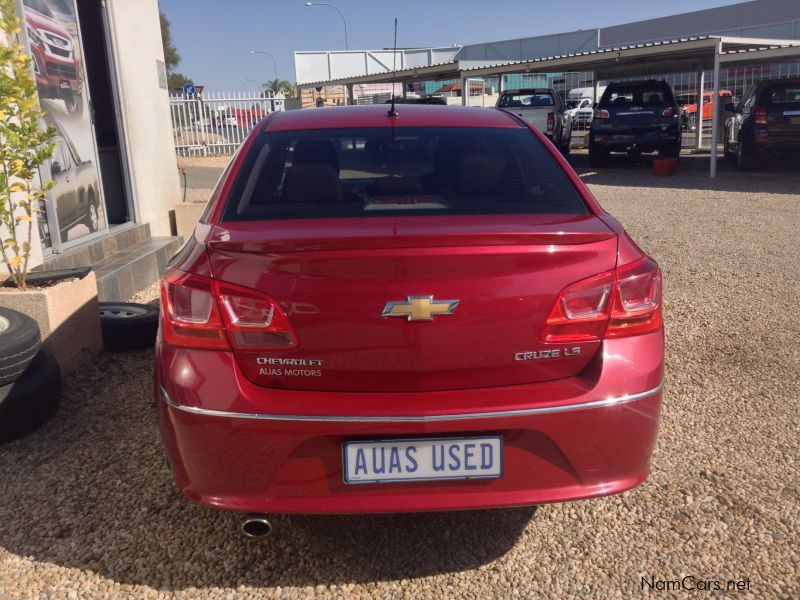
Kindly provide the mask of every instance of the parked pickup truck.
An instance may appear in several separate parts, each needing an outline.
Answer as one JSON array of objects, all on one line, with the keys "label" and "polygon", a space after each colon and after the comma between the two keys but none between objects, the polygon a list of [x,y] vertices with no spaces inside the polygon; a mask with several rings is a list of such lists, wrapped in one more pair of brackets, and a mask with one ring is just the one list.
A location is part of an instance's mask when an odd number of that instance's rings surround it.
[{"label": "parked pickup truck", "polygon": [[566,107],[559,94],[551,88],[532,88],[530,89],[508,90],[501,93],[497,107],[520,117],[531,124],[547,136],[564,155],[569,154],[572,129],[572,119]]},{"label": "parked pickup truck", "polygon": [[567,103],[570,108],[568,108],[567,113],[572,119],[574,125],[588,125],[591,121],[593,117],[593,105],[590,99],[585,98],[575,101],[568,101]]},{"label": "parked pickup truck", "polygon": [[[696,131],[697,121],[697,109],[696,94],[691,92],[676,95],[675,99],[681,110],[681,121],[684,128],[692,131]],[[713,92],[704,92],[702,99],[702,120],[709,121],[712,117],[713,113],[713,109],[711,101],[713,97]],[[728,90],[719,90],[719,102],[718,106],[723,107],[733,99],[732,92]]]}]

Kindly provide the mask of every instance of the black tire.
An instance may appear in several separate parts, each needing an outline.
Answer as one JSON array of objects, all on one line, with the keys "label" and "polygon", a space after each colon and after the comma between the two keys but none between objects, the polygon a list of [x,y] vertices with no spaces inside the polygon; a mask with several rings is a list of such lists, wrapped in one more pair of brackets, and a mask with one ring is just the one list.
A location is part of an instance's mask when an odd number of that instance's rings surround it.
[{"label": "black tire", "polygon": [[596,145],[590,142],[589,149],[589,153],[590,165],[594,167],[604,166],[608,160],[610,152],[604,148],[600,148]]},{"label": "black tire", "polygon": [[659,148],[658,152],[659,158],[673,158],[680,159],[680,145],[681,144],[677,143],[673,144]]},{"label": "black tire", "polygon": [[91,233],[95,232],[100,228],[98,206],[94,193],[90,192],[88,196],[86,208],[86,214],[84,219],[84,223]]},{"label": "black tire", "polygon": [[65,104],[65,107],[68,113],[78,116],[81,116],[83,112],[83,99],[81,93],[76,94],[66,93],[62,97]]},{"label": "black tire", "polygon": [[736,159],[736,154],[732,153],[729,146],[729,142],[726,135],[723,146],[723,159],[727,162],[734,162]]},{"label": "black tire", "polygon": [[45,423],[55,412],[59,404],[61,393],[61,373],[57,362],[51,353],[45,349],[41,348],[22,376],[15,382],[0,388],[0,443],[10,441],[32,432]]},{"label": "black tire", "polygon": [[560,151],[562,155],[566,157],[570,154],[571,148],[571,142],[572,141],[568,140],[560,147]]},{"label": "black tire", "polygon": [[753,144],[749,143],[747,140],[740,137],[737,150],[737,165],[740,170],[747,171],[752,170],[757,166],[758,158]]},{"label": "black tire", "polygon": [[0,386],[5,386],[18,380],[36,355],[41,345],[41,336],[38,324],[35,320],[28,316],[13,310],[5,308],[0,308]]},{"label": "black tire", "polygon": [[99,307],[102,333],[105,349],[112,352],[122,352],[146,349],[154,347],[158,326],[159,312],[156,307],[142,304],[119,302],[100,302]]}]

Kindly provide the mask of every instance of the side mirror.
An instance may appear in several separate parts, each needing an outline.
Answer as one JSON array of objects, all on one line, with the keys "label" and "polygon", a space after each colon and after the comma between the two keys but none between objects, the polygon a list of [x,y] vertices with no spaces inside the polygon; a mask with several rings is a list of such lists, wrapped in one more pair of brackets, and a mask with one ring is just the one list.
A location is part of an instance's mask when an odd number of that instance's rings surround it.
[{"label": "side mirror", "polygon": [[724,109],[725,111],[730,112],[735,112],[735,106],[733,103],[729,102],[730,103],[725,104]]},{"label": "side mirror", "polygon": [[593,109],[596,109],[598,107],[599,103],[597,102],[595,102],[592,106]]},{"label": "side mirror", "polygon": [[61,173],[63,169],[61,163],[57,161],[52,161],[51,164],[51,176],[53,176],[57,175]]}]

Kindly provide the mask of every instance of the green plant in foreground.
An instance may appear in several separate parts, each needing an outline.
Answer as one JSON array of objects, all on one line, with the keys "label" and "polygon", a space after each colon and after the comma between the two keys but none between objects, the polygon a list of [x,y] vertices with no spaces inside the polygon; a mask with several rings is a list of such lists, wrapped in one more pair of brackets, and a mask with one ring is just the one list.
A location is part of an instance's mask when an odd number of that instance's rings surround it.
[{"label": "green plant in foreground", "polygon": [[4,34],[6,45],[0,46],[0,251],[4,262],[17,287],[25,289],[30,257],[33,222],[47,191],[53,187],[55,181],[49,180],[36,184],[40,166],[52,156],[54,145],[50,142],[56,131],[51,127],[43,130],[40,125],[44,113],[39,106],[35,81],[24,46],[20,43],[21,20],[15,12],[15,0],[0,0],[0,29]]}]

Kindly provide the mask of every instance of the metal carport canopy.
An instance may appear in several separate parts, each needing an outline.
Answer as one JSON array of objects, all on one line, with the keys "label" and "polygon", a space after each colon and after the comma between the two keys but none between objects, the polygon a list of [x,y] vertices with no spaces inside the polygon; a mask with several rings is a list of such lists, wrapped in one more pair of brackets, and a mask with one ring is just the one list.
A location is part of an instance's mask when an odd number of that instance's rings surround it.
[{"label": "metal carport canopy", "polygon": [[715,53],[794,46],[800,44],[800,40],[784,40],[715,36],[695,37],[635,44],[601,49],[573,54],[501,63],[495,65],[466,68],[461,70],[462,77],[484,77],[515,73],[593,71],[600,80],[615,77],[645,76],[648,72],[662,74],[713,68]]},{"label": "metal carport canopy", "polygon": [[[464,69],[461,73],[462,78],[497,76],[514,73],[593,71],[595,80],[635,76],[645,77],[649,75],[713,69],[712,114],[719,115],[719,71],[721,62],[788,60],[800,57],[800,40],[785,40],[719,36],[698,37],[628,45],[562,56],[510,62],[502,64]],[[713,118],[712,123],[709,176],[714,179],[717,171],[719,119]]]}]

